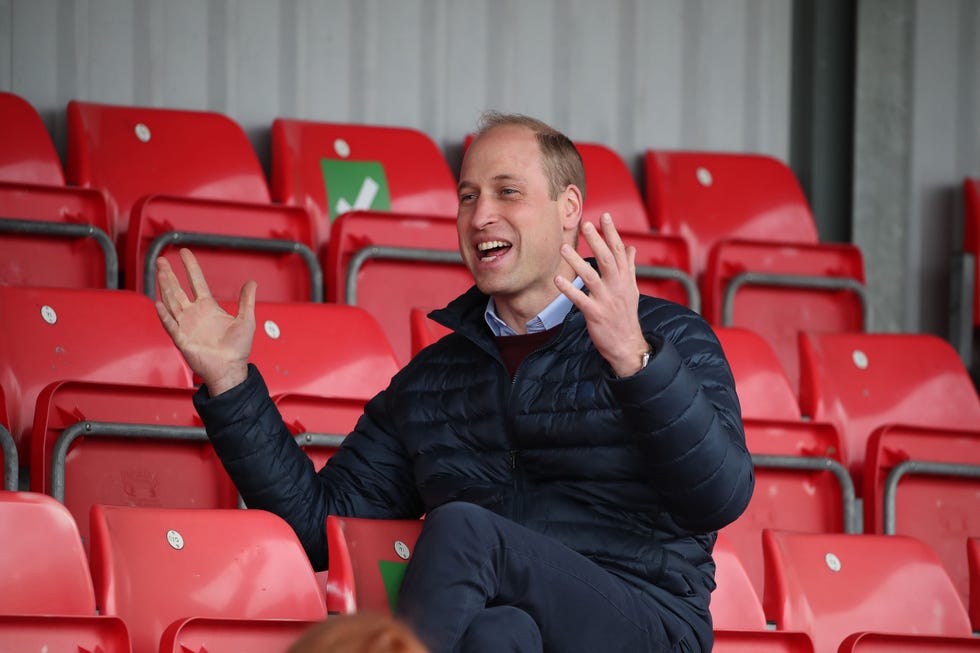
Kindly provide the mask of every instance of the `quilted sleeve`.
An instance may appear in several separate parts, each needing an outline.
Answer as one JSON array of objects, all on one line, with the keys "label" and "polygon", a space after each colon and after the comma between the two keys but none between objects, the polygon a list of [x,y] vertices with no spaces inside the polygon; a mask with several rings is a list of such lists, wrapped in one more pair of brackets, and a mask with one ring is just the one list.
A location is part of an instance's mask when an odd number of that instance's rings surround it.
[{"label": "quilted sleeve", "polygon": [[731,371],[717,338],[704,320],[697,314],[675,304],[654,301],[641,303],[641,325],[655,352],[647,366],[634,376],[612,381],[612,388],[646,456],[650,479],[675,522],[682,527],[699,533],[717,530],[735,520],[747,506],[754,486],[753,464],[746,447],[739,404]]}]

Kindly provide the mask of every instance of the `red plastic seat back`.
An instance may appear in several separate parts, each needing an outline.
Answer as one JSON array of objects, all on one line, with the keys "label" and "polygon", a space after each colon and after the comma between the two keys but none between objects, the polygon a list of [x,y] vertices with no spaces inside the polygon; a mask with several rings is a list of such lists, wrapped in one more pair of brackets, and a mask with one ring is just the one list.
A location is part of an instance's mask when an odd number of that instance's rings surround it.
[{"label": "red plastic seat back", "polygon": [[785,371],[770,344],[759,334],[744,328],[715,326],[713,329],[721,344],[734,376],[743,418],[790,420],[797,421],[801,418],[799,404]]},{"label": "red plastic seat back", "polygon": [[413,307],[410,312],[411,347],[412,355],[413,356],[426,347],[436,342],[443,337],[451,332],[448,328],[432,320],[427,317],[429,311],[417,307]]},{"label": "red plastic seat back", "polygon": [[768,619],[775,622],[777,628],[809,632],[818,653],[836,652],[841,642],[850,634],[865,631],[899,634],[969,636],[971,632],[966,610],[940,561],[928,546],[912,538],[900,536],[796,533],[766,530],[763,536],[766,565],[766,584],[763,604]]},{"label": "red plastic seat back", "polygon": [[0,614],[37,615],[95,615],[95,599],[88,563],[76,523],[66,508],[49,496],[37,493],[0,491],[0,530],[6,535],[3,554],[0,558],[0,577],[3,590],[0,594]]},{"label": "red plastic seat back", "polygon": [[[249,360],[259,367],[272,396],[286,393],[367,399],[386,387],[398,366],[393,350],[377,320],[362,308],[337,304],[258,302],[256,306],[256,329]],[[224,302],[224,307],[233,314],[237,313],[237,303]]]},{"label": "red plastic seat back", "polygon": [[[831,332],[859,332],[865,329],[862,293],[865,282],[862,252],[853,245],[823,244],[779,244],[756,241],[729,240],[717,243],[711,251],[702,283],[705,318],[712,324],[744,327],[761,334],[773,346],[796,394],[799,382],[798,335],[800,331]],[[751,281],[749,275],[767,275],[784,280],[781,285],[770,284],[763,280]],[[733,289],[726,316],[724,308],[726,291]],[[833,288],[812,285],[833,283]]]},{"label": "red plastic seat back", "polygon": [[846,462],[857,489],[861,490],[865,452],[871,433],[880,426],[889,424],[974,430],[980,422],[980,400],[970,377],[957,353],[947,341],[929,334],[803,333],[800,339],[801,368],[800,403],[803,414],[815,420],[832,422],[841,433]]},{"label": "red plastic seat back", "polygon": [[720,629],[766,630],[766,623],[760,596],[755,589],[738,554],[724,533],[719,533],[712,554],[716,566],[715,577],[716,589],[712,592],[710,606],[713,628]]},{"label": "red plastic seat back", "polygon": [[[969,567],[964,545],[971,536],[980,538],[980,424],[971,431],[889,425],[875,430],[869,441],[865,463],[864,496],[865,532],[910,535],[929,545],[943,562],[965,604],[969,603]],[[928,465],[935,463],[962,466],[966,469],[947,468],[943,474],[938,470],[916,469],[908,465]],[[884,521],[886,504],[891,507],[892,522],[887,528]],[[900,474],[892,490],[888,483],[888,476],[893,473]]]},{"label": "red plastic seat back", "polygon": [[698,276],[704,270],[709,252],[716,242],[734,238],[792,243],[817,243],[818,235],[808,203],[792,170],[778,159],[762,155],[710,152],[647,150],[644,162],[647,209],[652,225],[661,232],[683,236],[691,245],[694,271]]},{"label": "red plastic seat back", "polygon": [[47,653],[130,653],[132,649],[126,624],[119,618],[104,616],[69,616],[45,614],[41,615],[0,615],[0,640],[8,651],[43,651]]},{"label": "red plastic seat back", "polygon": [[160,194],[269,204],[270,200],[268,185],[254,149],[241,127],[227,116],[213,112],[112,105],[72,101],[67,106],[68,134],[67,176],[70,183],[85,187],[106,189],[115,202],[118,214],[117,235],[122,236],[127,231],[130,212],[135,202],[148,195]]},{"label": "red plastic seat back", "polygon": [[[455,221],[396,213],[350,212],[341,216],[333,223],[326,261],[323,266],[328,280],[328,299],[342,303],[352,303],[365,309],[379,321],[400,362],[404,364],[411,356],[410,314],[412,309],[418,307],[429,310],[443,307],[473,285],[472,277],[458,255],[458,239]],[[376,247],[394,248],[412,259],[408,260],[398,259],[377,251]],[[452,258],[451,262],[428,260],[426,252],[418,250],[431,250]],[[349,278],[355,282],[355,299],[351,298],[346,288]],[[354,272],[356,256],[368,254]]]},{"label": "red plastic seat back", "polygon": [[[107,279],[107,260],[111,260],[118,275],[118,257],[112,241],[112,214],[105,196],[95,190],[61,186],[0,182],[0,283],[12,285],[93,288],[117,287],[117,275]],[[49,223],[46,227],[82,228],[87,226],[93,228],[91,235],[64,235],[29,233],[19,226],[7,223],[5,219]],[[96,229],[104,242],[100,244],[94,236]]]},{"label": "red plastic seat back", "polygon": [[598,225],[601,213],[609,212],[619,232],[640,233],[649,233],[651,228],[641,195],[631,172],[619,154],[607,146],[597,143],[576,142],[575,146],[582,158],[586,176],[585,199],[583,209],[583,219]]},{"label": "red plastic seat back", "polygon": [[[745,511],[722,531],[739,557],[757,593],[761,596],[764,588],[764,569],[761,534],[765,528],[818,533],[845,533],[848,519],[856,509],[853,503],[853,488],[827,468],[827,462],[818,463],[812,459],[828,460],[841,464],[842,458],[839,435],[831,424],[788,420],[770,420],[744,419],[747,448],[757,459],[755,466],[755,490]],[[778,457],[772,463],[759,460],[763,456]]]},{"label": "red plastic seat back", "polygon": [[813,646],[809,637],[804,633],[784,631],[771,631],[719,630],[714,631],[714,644],[712,650],[716,653],[813,653]]},{"label": "red plastic seat back", "polygon": [[30,464],[30,430],[34,417],[36,400],[44,387],[57,380],[78,380],[178,387],[190,387],[192,382],[189,369],[163,328],[152,304],[147,297],[130,291],[0,286],[0,384],[4,389],[11,432],[17,442],[22,464]]},{"label": "red plastic seat back", "polygon": [[437,145],[423,132],[403,127],[307,121],[277,118],[272,125],[272,159],[271,176],[273,197],[282,203],[306,208],[315,218],[319,242],[324,243],[330,238],[330,224],[345,210],[375,210],[455,218],[458,204],[455,178]]},{"label": "red plastic seat back", "polygon": [[15,94],[0,91],[0,181],[63,186],[65,181],[61,163],[50,136],[37,110],[27,101]]},{"label": "red plastic seat back", "polygon": [[290,431],[313,462],[316,469],[321,469],[340,446],[344,437],[353,430],[364,409],[367,397],[361,398],[317,396],[289,393],[274,396],[274,401]]},{"label": "red plastic seat back", "polygon": [[404,573],[423,525],[423,520],[384,520],[352,518],[329,515],[326,522],[326,529],[330,560],[330,569],[327,586],[328,609],[345,615],[359,610],[387,613],[394,609]]},{"label": "red plastic seat back", "polygon": [[261,510],[162,509],[95,506],[92,511],[91,567],[100,613],[122,617],[130,629],[135,651],[157,651],[165,631],[173,622],[191,617],[258,620],[271,619],[321,620],[326,616],[325,605],[310,564],[293,530],[280,518]]},{"label": "red plastic seat back", "polygon": [[[82,437],[75,437],[59,459],[59,494],[76,521],[84,541],[89,542],[89,513],[94,504],[179,508],[235,508],[239,504],[237,491],[203,433],[191,440],[186,428],[204,429],[191,400],[195,389],[66,381],[51,384],[39,395],[32,439],[32,490],[53,494],[55,447],[59,440],[66,442],[84,422],[105,422],[117,433],[111,436],[104,431],[82,428]],[[163,430],[158,437],[140,437],[146,428]]]},{"label": "red plastic seat back", "polygon": [[[980,261],[980,178],[966,178],[964,182],[964,250],[974,256],[974,261]],[[975,263],[974,268],[973,291],[973,326],[980,326],[980,264]]]},{"label": "red plastic seat back", "polygon": [[285,652],[308,630],[320,621],[267,619],[257,620],[237,619],[189,618],[172,623],[165,632],[161,640],[160,653],[258,653]]},{"label": "red plastic seat back", "polygon": [[[191,248],[204,272],[213,296],[220,299],[238,299],[241,287],[249,278],[258,282],[257,297],[259,301],[321,301],[322,295],[314,295],[314,274],[323,277],[315,253],[316,244],[311,219],[305,211],[296,207],[156,195],[141,199],[133,208],[128,230],[124,263],[126,288],[158,297],[155,260],[158,255],[167,258],[178,277],[186,285],[183,265],[178,254],[179,247]],[[204,234],[213,240],[214,244],[177,242],[169,237],[170,232]],[[251,245],[239,247],[225,246],[238,238],[252,239],[262,245],[279,245],[274,251]],[[296,244],[307,248],[305,258],[296,251]],[[164,245],[157,245],[156,256],[151,253],[158,238]],[[146,269],[148,261],[151,265],[148,277]]]}]

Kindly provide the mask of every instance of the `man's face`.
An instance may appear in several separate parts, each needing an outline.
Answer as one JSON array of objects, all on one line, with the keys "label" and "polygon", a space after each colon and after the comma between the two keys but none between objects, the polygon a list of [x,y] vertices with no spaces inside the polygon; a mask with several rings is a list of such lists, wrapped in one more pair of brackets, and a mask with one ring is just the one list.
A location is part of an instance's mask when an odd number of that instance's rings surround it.
[{"label": "man's face", "polygon": [[560,255],[560,244],[572,241],[577,228],[580,206],[577,189],[569,187],[554,201],[549,196],[549,183],[544,171],[538,142],[532,131],[526,127],[506,125],[494,128],[473,142],[465,154],[460,174],[457,227],[461,254],[480,290],[495,297],[499,307],[504,302],[520,311],[530,311],[533,317],[559,294],[553,280],[558,273],[572,278],[571,270]]}]

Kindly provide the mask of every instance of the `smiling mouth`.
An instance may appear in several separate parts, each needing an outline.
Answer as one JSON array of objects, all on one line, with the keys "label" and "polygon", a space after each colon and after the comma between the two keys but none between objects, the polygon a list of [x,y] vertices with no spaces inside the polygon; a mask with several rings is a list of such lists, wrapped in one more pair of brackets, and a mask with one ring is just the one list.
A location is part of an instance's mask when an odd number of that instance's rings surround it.
[{"label": "smiling mouth", "polygon": [[491,262],[511,247],[511,244],[504,241],[495,241],[480,242],[477,246],[481,262]]}]

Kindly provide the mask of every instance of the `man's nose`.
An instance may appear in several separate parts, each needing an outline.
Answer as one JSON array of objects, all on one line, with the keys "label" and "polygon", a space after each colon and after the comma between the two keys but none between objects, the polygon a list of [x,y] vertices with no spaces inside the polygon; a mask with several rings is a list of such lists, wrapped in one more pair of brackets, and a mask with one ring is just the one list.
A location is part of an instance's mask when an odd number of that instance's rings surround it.
[{"label": "man's nose", "polygon": [[472,226],[476,229],[481,230],[497,221],[497,213],[495,205],[491,198],[486,196],[481,195],[476,199],[473,207],[472,220]]}]

